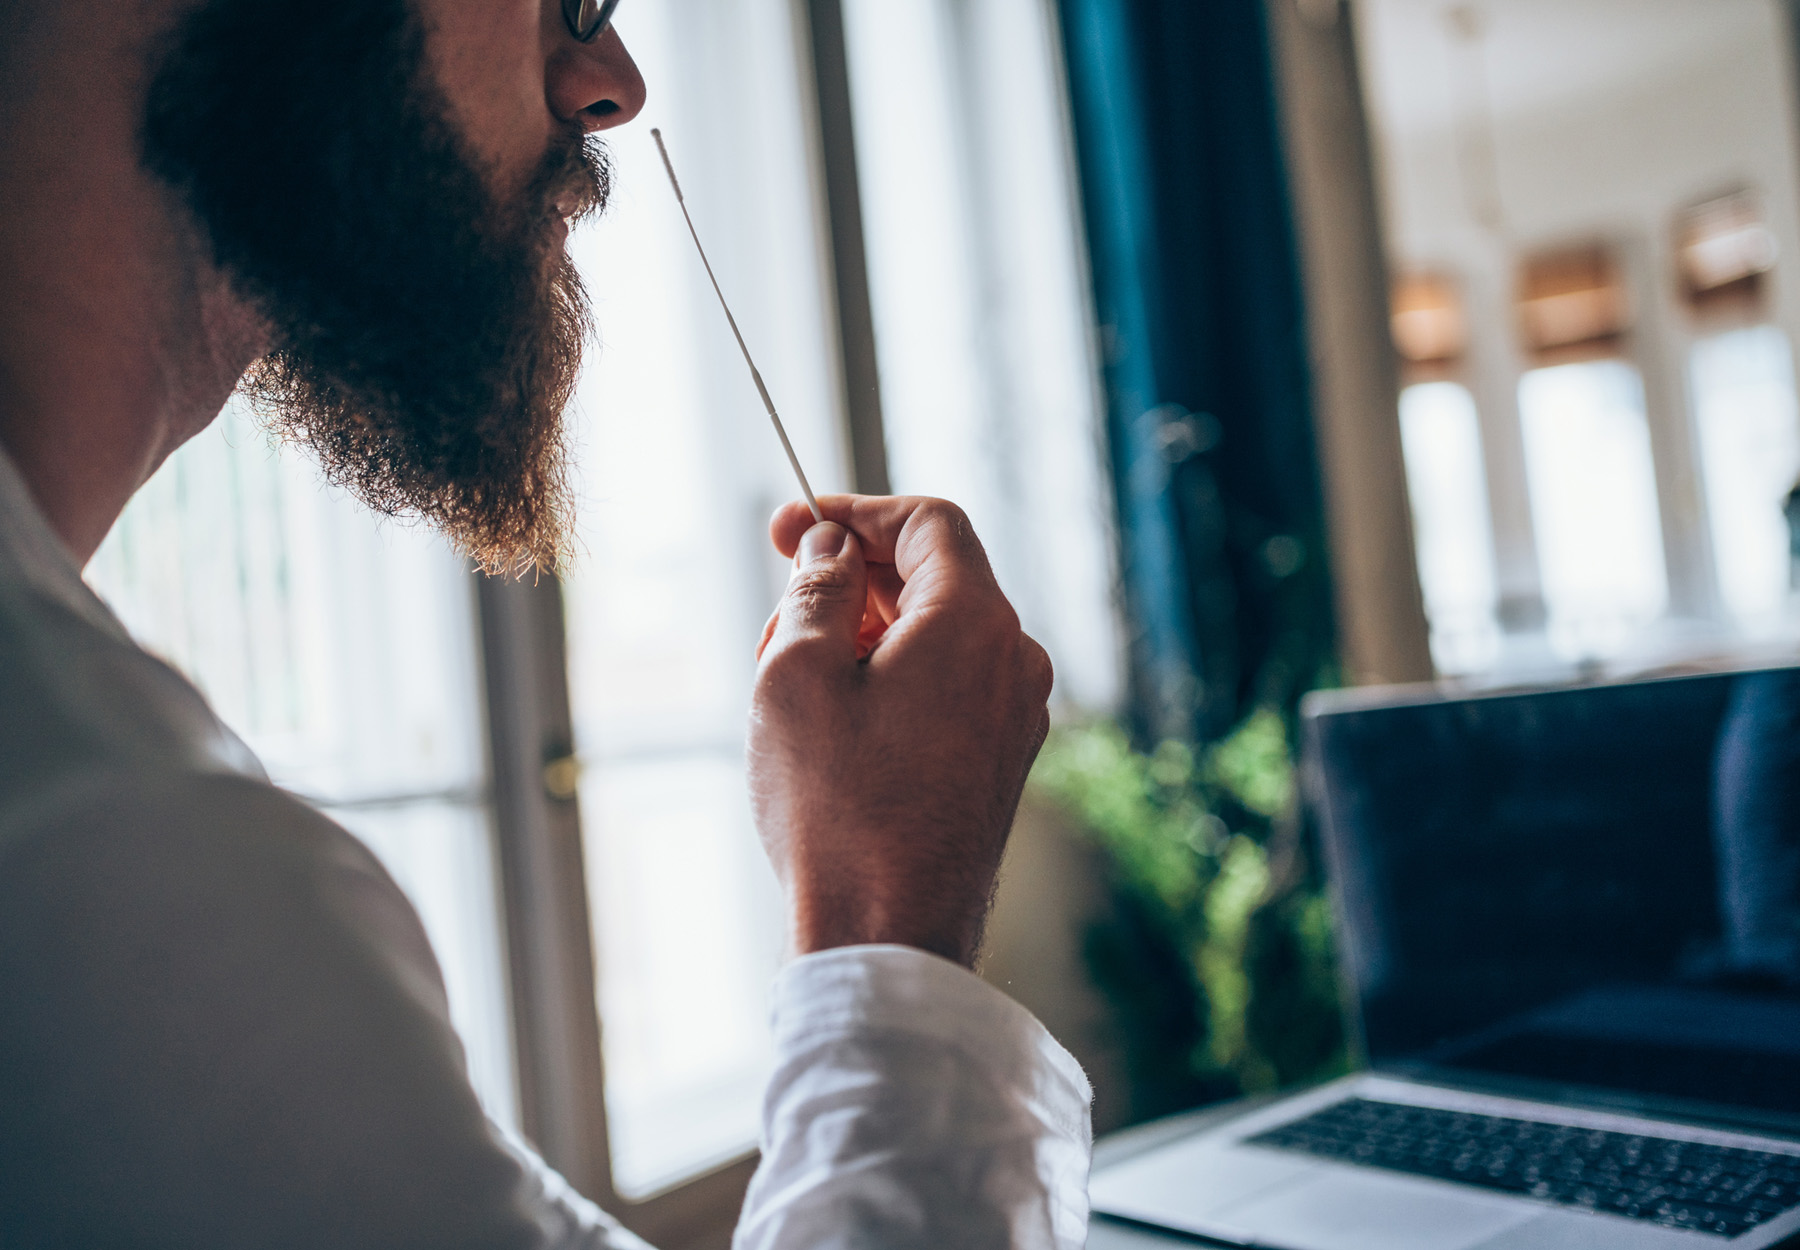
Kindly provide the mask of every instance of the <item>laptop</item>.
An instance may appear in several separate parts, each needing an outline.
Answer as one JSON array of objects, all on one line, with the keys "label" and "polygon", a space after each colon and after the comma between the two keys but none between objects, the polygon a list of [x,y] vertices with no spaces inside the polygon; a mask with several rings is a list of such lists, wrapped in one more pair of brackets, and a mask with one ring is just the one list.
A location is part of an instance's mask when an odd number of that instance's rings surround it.
[{"label": "laptop", "polygon": [[1787,668],[1460,697],[1414,692],[1320,694],[1304,705],[1303,773],[1333,892],[1346,999],[1364,1070],[1128,1159],[1093,1177],[1094,1212],[1230,1245],[1289,1250],[1762,1249],[1800,1232],[1800,669]]}]

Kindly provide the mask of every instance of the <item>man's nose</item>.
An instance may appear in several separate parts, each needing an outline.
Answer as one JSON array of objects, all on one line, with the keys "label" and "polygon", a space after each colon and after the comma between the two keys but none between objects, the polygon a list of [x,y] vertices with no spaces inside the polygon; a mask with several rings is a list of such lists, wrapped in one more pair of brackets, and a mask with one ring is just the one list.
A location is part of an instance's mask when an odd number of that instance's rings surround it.
[{"label": "man's nose", "polygon": [[577,123],[588,133],[623,125],[640,114],[646,99],[646,87],[641,74],[615,28],[609,27],[590,43],[583,44],[564,33],[551,50],[546,70],[547,101],[552,112],[560,121]]}]

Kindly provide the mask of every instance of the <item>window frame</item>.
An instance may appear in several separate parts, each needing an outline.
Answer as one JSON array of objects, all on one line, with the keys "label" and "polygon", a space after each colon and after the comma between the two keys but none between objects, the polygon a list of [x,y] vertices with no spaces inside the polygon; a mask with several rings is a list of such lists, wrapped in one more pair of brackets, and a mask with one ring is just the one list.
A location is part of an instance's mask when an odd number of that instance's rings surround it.
[{"label": "window frame", "polygon": [[565,779],[575,762],[566,672],[562,593],[553,577],[531,583],[486,577],[480,584],[478,602],[494,812],[522,1129],[544,1158],[575,1186],[641,1235],[664,1247],[725,1244],[757,1161],[753,1152],[639,1202],[621,1196],[614,1185],[607,1131],[604,1065],[578,800]]}]

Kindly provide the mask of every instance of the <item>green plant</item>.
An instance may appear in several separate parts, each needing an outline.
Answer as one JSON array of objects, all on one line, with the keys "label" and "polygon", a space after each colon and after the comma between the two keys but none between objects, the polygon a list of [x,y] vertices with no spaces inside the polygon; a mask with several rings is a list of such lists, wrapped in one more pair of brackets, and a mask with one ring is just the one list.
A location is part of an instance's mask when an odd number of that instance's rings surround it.
[{"label": "green plant", "polygon": [[1212,1099],[1333,1075],[1344,1068],[1344,1037],[1336,993],[1329,910],[1301,838],[1288,733],[1280,713],[1266,708],[1248,717],[1231,735],[1205,748],[1169,740],[1147,753],[1134,749],[1123,731],[1109,723],[1062,729],[1053,736],[1032,777],[1036,791],[1069,812],[1106,852],[1113,869],[1114,913],[1093,927],[1086,944],[1089,967],[1120,1019],[1131,1073],[1133,1117],[1143,1118]]}]

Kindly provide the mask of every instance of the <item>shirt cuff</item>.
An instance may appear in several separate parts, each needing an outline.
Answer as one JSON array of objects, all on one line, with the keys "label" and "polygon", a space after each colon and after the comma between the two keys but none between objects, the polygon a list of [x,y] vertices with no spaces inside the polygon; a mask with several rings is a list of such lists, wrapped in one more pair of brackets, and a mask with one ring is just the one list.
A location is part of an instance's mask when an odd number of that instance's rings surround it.
[{"label": "shirt cuff", "polygon": [[896,945],[866,945],[836,948],[799,957],[782,969],[773,989],[772,1022],[776,1054],[795,1054],[826,1033],[889,1031],[929,1038],[956,1049],[1000,1087],[1014,1089],[1049,1128],[1086,1146],[1091,1140],[1091,1087],[1079,1064],[1028,1010],[960,965],[915,948]]}]

